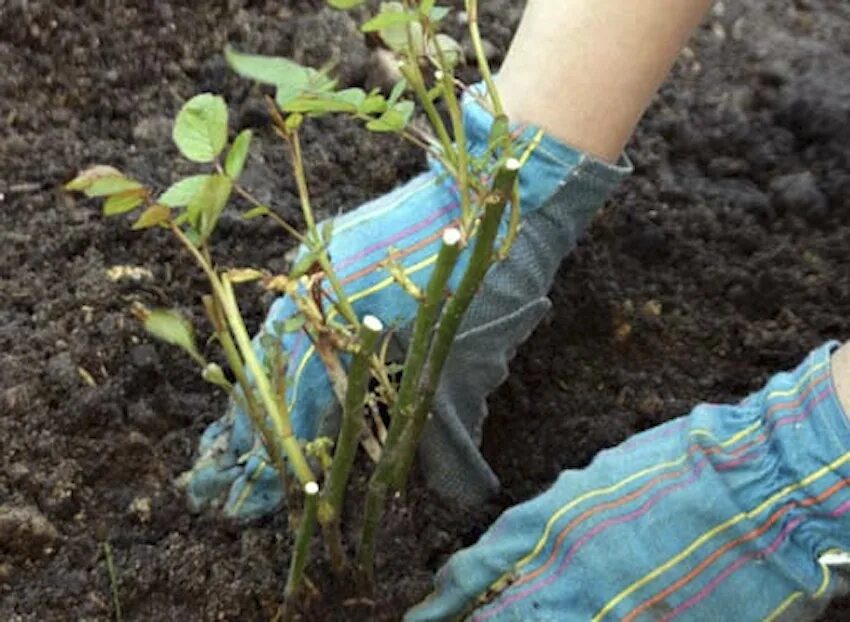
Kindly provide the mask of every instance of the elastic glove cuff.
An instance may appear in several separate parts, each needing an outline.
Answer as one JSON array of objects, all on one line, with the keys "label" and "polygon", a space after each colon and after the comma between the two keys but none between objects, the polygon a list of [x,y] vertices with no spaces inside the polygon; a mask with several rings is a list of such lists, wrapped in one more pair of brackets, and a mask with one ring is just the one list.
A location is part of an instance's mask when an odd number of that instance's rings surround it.
[{"label": "elastic glove cuff", "polygon": [[[524,150],[540,132],[540,141],[521,170],[519,178],[523,213],[527,215],[543,206],[565,182],[569,175],[579,171],[611,188],[632,171],[633,165],[624,153],[616,165],[606,162],[575,148],[528,124],[511,124],[509,130],[516,143]],[[495,119],[494,115],[485,107],[487,89],[483,83],[477,83],[463,96],[462,107],[465,131],[469,151],[475,155],[481,155],[486,151]]]}]

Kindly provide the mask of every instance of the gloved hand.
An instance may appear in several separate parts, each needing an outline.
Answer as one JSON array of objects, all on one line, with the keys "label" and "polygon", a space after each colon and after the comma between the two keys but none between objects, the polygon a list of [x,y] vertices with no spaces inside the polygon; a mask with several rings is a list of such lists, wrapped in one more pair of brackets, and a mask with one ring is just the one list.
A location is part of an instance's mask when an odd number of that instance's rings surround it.
[{"label": "gloved hand", "polygon": [[[477,450],[486,409],[485,398],[507,375],[507,364],[517,344],[526,339],[551,304],[545,296],[559,263],[572,247],[611,188],[628,172],[628,164],[612,166],[581,154],[547,135],[522,169],[519,178],[523,225],[509,258],[490,271],[468,312],[445,369],[420,454],[429,484],[445,495],[466,503],[478,503],[497,489],[498,481]],[[335,219],[329,254],[358,315],[373,314],[395,330],[404,347],[408,329],[416,313],[416,302],[397,285],[380,263],[387,258],[390,247],[397,250],[396,258],[414,282],[423,287],[430,275],[443,230],[459,219],[458,191],[452,179],[433,161],[426,172],[385,196]],[[200,442],[198,461],[186,476],[189,504],[198,509],[223,503],[226,515],[250,519],[274,511],[283,501],[277,477],[247,416],[232,402],[225,415],[206,430]],[[299,439],[311,439],[338,421],[338,408],[323,365],[304,334],[283,335],[283,349],[289,353],[289,399],[294,432]],[[463,103],[468,145],[473,154],[484,151],[494,118],[470,96]],[[296,306],[284,296],[273,304],[263,330],[274,334],[273,324],[294,315]],[[468,251],[464,253],[449,285],[455,287],[462,273]]]},{"label": "gloved hand", "polygon": [[638,435],[613,450],[604,451],[583,471],[565,471],[547,492],[504,513],[476,545],[455,554],[437,576],[435,593],[405,616],[406,622],[449,621],[471,614],[470,620],[574,621],[693,620],[813,620],[833,596],[847,592],[850,543],[850,424],[835,395],[830,366],[831,343],[816,349],[794,372],[775,375],[764,388],[735,406],[699,405],[691,414]]}]

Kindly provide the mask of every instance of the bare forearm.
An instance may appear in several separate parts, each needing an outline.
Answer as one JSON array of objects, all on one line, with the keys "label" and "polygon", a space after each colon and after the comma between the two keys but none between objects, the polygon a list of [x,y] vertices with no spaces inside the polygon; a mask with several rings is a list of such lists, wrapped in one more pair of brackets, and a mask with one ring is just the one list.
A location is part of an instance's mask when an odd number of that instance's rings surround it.
[{"label": "bare forearm", "polygon": [[498,77],[506,111],[512,120],[539,125],[555,136],[578,148],[610,161],[618,157],[638,121],[675,60],[680,50],[711,4],[713,0],[529,0],[524,16]]},{"label": "bare forearm", "polygon": [[847,342],[832,354],[832,375],[838,398],[843,408],[845,414],[850,418],[850,342]]}]

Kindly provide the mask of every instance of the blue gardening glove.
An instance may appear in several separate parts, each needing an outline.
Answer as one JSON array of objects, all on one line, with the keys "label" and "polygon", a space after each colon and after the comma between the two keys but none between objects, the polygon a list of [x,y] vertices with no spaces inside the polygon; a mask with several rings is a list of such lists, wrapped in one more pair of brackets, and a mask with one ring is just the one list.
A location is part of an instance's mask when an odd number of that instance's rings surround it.
[{"label": "blue gardening glove", "polygon": [[[545,296],[561,259],[571,250],[590,219],[617,181],[630,170],[628,164],[613,167],[584,155],[547,136],[522,169],[519,178],[523,225],[509,258],[491,270],[468,312],[448,361],[435,402],[434,416],[424,435],[421,454],[428,482],[440,492],[465,503],[478,503],[497,488],[498,481],[478,451],[482,423],[486,413],[485,397],[504,380],[515,347],[529,335],[551,304]],[[385,196],[334,220],[330,257],[359,317],[372,313],[397,332],[403,349],[418,304],[397,285],[380,263],[387,258],[390,248],[413,281],[423,288],[430,275],[443,230],[457,221],[460,215],[456,185],[433,161],[428,171]],[[190,505],[197,509],[223,503],[226,515],[248,519],[274,511],[284,501],[276,475],[247,416],[232,402],[225,416],[210,426],[201,438],[198,460],[185,477]],[[294,432],[299,439],[311,439],[320,433],[332,433],[339,411],[323,365],[303,333],[281,335],[284,350],[289,354],[289,399]],[[494,118],[469,96],[463,104],[468,144],[472,153],[483,153]],[[263,330],[274,335],[274,325],[295,314],[294,302],[284,297],[273,303]],[[468,259],[468,250],[463,253],[449,285],[455,287]],[[527,128],[524,135],[530,138],[535,130]]]},{"label": "blue gardening glove", "polygon": [[829,360],[835,342],[816,349],[794,372],[775,375],[762,390],[735,406],[700,405],[688,416],[667,423],[600,454],[584,471],[565,471],[547,492],[504,513],[476,545],[455,554],[437,575],[435,593],[404,616],[407,622],[456,620],[466,615],[473,621],[648,621],[680,619],[705,621],[812,620],[836,594],[846,592],[850,542],[850,424],[835,395]]}]

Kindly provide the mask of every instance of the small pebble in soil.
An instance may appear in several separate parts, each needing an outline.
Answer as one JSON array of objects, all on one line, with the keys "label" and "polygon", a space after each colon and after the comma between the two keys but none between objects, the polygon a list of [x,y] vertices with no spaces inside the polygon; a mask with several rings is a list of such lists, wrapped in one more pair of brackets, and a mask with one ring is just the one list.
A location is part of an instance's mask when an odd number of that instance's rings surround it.
[{"label": "small pebble in soil", "polygon": [[772,206],[780,213],[787,213],[799,215],[809,220],[821,220],[828,214],[829,208],[828,199],[820,189],[814,176],[810,171],[786,175],[773,179],[770,185]]},{"label": "small pebble in soil", "polygon": [[58,536],[58,532],[54,526],[37,508],[27,505],[15,505],[5,504],[0,506],[0,549],[4,549],[10,553],[32,559],[40,558],[50,554]]},{"label": "small pebble in soil", "polygon": [[46,367],[46,374],[48,382],[52,385],[66,391],[77,387],[81,382],[76,366],[69,352],[61,352],[50,358]]},{"label": "small pebble in soil", "polygon": [[140,144],[148,146],[163,146],[168,145],[171,139],[172,121],[167,117],[163,115],[154,115],[140,119],[134,126],[132,130],[132,134],[135,141]]},{"label": "small pebble in soil", "polygon": [[150,522],[152,513],[152,503],[150,497],[145,496],[141,496],[133,499],[127,509],[127,513],[137,519],[142,524],[146,524]]}]

